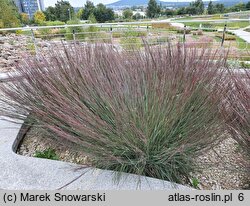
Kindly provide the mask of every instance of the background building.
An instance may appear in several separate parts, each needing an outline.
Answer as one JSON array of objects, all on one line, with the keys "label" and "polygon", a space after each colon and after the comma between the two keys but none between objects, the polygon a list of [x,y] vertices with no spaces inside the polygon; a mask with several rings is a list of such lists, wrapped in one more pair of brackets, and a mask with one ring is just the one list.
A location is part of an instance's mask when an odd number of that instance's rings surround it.
[{"label": "background building", "polygon": [[20,13],[22,13],[20,12],[26,13],[28,14],[30,18],[32,18],[34,14],[37,10],[43,11],[44,9],[44,0],[14,0],[15,3],[18,8]]}]

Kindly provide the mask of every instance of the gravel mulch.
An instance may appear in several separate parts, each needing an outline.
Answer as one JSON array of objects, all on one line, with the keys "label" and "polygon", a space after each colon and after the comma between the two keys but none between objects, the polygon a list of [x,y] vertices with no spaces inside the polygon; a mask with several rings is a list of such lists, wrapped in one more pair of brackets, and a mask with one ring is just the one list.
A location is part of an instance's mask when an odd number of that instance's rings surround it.
[{"label": "gravel mulch", "polygon": [[90,161],[88,157],[83,152],[74,150],[70,147],[67,147],[59,143],[58,140],[49,138],[44,135],[43,134],[43,130],[38,128],[32,127],[25,136],[18,148],[17,153],[21,155],[33,157],[34,156],[36,151],[43,151],[49,148],[54,149],[57,156],[58,156],[60,161],[62,161],[79,164],[83,165],[88,164],[90,164]]},{"label": "gravel mulch", "polygon": [[197,172],[192,176],[200,182],[199,187],[201,189],[213,190],[224,189],[231,190],[250,189],[250,170],[249,166],[250,160],[235,140],[231,138],[227,138],[217,146],[209,151],[205,154],[197,158],[197,165],[201,168],[201,172]]},{"label": "gravel mulch", "polygon": [[[250,189],[250,177],[249,170],[250,172],[249,164],[250,160],[245,158],[247,157],[235,141],[231,138],[227,138],[219,145],[214,148],[198,158],[197,157],[196,163],[201,169],[200,171],[193,174],[191,174],[193,178],[199,180],[198,189],[215,190],[222,189],[233,190],[246,189]],[[34,156],[36,151],[43,151],[49,148],[54,149],[60,160],[63,161],[79,164],[91,164],[89,159],[84,152],[78,151],[73,150],[68,147],[63,146],[56,140],[46,137],[43,133],[41,129],[33,127],[26,135],[18,149],[17,153],[21,155],[30,156]]]}]

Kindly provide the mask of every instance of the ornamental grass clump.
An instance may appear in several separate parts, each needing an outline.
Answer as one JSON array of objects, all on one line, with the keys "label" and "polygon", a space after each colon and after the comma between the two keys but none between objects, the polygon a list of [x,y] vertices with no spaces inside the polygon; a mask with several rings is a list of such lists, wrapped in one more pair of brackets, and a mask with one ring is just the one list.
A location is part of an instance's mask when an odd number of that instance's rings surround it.
[{"label": "ornamental grass clump", "polygon": [[26,59],[16,69],[15,76],[10,77],[12,81],[1,86],[4,96],[2,100],[10,106],[0,109],[7,115],[21,119],[29,115],[29,121],[34,121],[48,131],[52,137],[57,137],[61,142],[72,143],[83,150],[91,159],[95,167],[142,175],[179,182],[188,177],[195,168],[194,158],[221,141],[225,129],[223,120],[219,116],[221,97],[225,96],[227,81],[224,71],[225,57],[215,58],[216,54],[211,51],[203,49],[186,49],[182,45],[152,48],[145,45],[145,50],[129,52],[124,51],[118,52],[111,47],[104,45],[64,45],[55,49],[48,54]]},{"label": "ornamental grass clump", "polygon": [[[239,145],[246,150],[249,156],[250,154],[250,71],[241,69],[243,70],[235,70],[230,72],[230,76],[231,82],[232,87],[230,95],[227,95],[226,100],[227,98],[226,105],[224,111],[228,118],[227,122],[228,130],[231,134],[232,138],[234,138],[239,144]],[[250,164],[249,167],[250,170]]]}]

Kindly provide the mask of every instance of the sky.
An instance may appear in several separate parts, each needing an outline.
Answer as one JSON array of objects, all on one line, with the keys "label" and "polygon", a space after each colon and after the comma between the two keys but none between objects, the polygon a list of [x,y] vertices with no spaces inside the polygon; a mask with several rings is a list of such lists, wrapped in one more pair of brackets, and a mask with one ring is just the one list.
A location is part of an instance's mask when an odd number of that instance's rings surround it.
[{"label": "sky", "polygon": [[[73,7],[81,7],[85,4],[86,0],[68,0]],[[117,1],[119,0],[90,0],[96,4],[101,3],[105,4],[112,3]],[[54,6],[57,1],[58,0],[44,0],[45,6],[46,7],[50,6]],[[177,1],[179,0],[176,0],[161,0],[166,2],[171,1]],[[190,0],[180,0],[179,1],[179,2],[192,1]],[[132,1],[134,0],[130,0]]]},{"label": "sky", "polygon": [[[86,0],[68,0],[73,7],[81,7],[85,4]],[[119,0],[90,0],[96,4],[101,3],[105,4],[112,3],[117,1]],[[58,0],[44,0],[45,7],[52,6],[54,6],[57,1]]]}]

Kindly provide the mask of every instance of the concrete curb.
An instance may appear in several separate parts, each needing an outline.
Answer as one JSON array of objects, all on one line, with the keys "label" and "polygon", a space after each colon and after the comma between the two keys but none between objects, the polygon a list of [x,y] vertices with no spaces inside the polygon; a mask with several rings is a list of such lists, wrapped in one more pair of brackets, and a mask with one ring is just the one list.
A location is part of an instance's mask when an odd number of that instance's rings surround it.
[{"label": "concrete curb", "polygon": [[91,168],[80,169],[78,165],[58,161],[43,159],[21,156],[14,153],[23,137],[23,135],[27,130],[27,126],[21,123],[17,124],[9,121],[0,116],[0,163],[1,167],[0,172],[0,188],[13,190],[17,189],[22,190],[32,190],[36,189],[47,190],[53,190],[61,188],[69,190],[148,190],[169,190],[173,189],[186,190],[192,190],[192,188],[162,180],[147,177],[124,173],[121,177],[119,183],[115,181],[116,172]]}]

